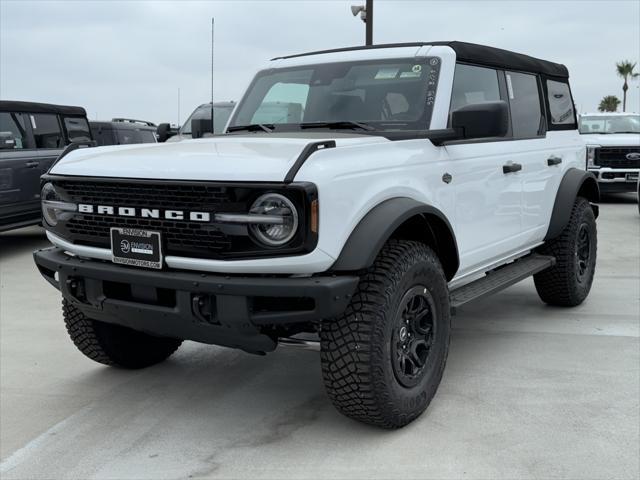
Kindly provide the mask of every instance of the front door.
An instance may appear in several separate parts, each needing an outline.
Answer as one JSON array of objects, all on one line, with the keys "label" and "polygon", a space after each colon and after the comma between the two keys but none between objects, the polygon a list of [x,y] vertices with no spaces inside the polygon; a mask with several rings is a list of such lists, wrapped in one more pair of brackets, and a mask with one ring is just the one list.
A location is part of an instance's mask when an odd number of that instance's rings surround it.
[{"label": "front door", "polygon": [[[518,250],[522,243],[522,173],[512,155],[509,139],[501,138],[459,142],[445,146],[449,159],[449,167],[456,194],[456,209],[455,220],[460,260],[460,276],[498,260]],[[469,104],[501,100],[506,100],[506,89],[498,71],[490,68],[458,64],[455,72],[451,105],[452,111]]]}]

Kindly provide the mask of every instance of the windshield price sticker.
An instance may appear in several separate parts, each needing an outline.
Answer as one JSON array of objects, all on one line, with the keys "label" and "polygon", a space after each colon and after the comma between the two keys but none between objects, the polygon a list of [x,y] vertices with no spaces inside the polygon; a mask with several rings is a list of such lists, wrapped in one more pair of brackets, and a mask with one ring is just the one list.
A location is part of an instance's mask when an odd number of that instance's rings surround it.
[{"label": "windshield price sticker", "polygon": [[383,68],[379,69],[374,78],[375,79],[391,79],[396,78],[397,74],[398,74],[399,70],[398,68]]}]

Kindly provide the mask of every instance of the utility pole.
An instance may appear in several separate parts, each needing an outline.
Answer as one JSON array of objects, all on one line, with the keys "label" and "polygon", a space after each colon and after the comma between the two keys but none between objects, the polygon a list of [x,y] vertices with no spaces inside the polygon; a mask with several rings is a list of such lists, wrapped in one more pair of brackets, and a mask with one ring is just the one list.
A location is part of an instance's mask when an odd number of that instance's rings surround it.
[{"label": "utility pole", "polygon": [[366,0],[365,5],[357,5],[351,6],[351,11],[354,17],[360,14],[361,20],[365,23],[366,29],[365,45],[369,46],[373,44],[373,0]]},{"label": "utility pole", "polygon": [[180,89],[178,86],[177,93],[177,115],[178,117],[177,122],[178,128],[180,125]]},{"label": "utility pole", "polygon": [[214,16],[211,19],[211,131],[212,135],[215,132],[214,127],[214,104],[213,106],[214,100]]},{"label": "utility pole", "polygon": [[373,0],[366,0],[365,12],[366,16],[364,21],[366,25],[366,46],[373,45]]}]

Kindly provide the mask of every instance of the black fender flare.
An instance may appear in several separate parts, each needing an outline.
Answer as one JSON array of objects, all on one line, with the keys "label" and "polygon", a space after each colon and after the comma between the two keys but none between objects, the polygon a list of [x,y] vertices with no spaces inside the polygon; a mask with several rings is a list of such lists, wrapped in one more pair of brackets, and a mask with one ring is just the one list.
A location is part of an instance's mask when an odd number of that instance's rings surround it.
[{"label": "black fender flare", "polygon": [[[597,203],[600,199],[600,195],[597,180],[593,173],[575,168],[569,168],[562,179],[556,196],[548,229],[544,240],[550,240],[559,236],[569,221],[572,209],[576,199],[579,195],[587,198],[590,202]],[[597,218],[598,212],[598,208],[594,205],[594,212]]]},{"label": "black fender flare", "polygon": [[421,220],[428,229],[424,231],[426,237],[431,237],[438,244],[434,245],[440,256],[447,279],[453,278],[459,266],[459,257],[457,244],[453,229],[443,212],[433,206],[421,203],[413,199],[404,197],[396,197],[382,202],[370,210],[360,221],[351,233],[337,259],[330,270],[335,271],[356,271],[371,267],[380,251],[389,238],[404,224],[413,219]]}]

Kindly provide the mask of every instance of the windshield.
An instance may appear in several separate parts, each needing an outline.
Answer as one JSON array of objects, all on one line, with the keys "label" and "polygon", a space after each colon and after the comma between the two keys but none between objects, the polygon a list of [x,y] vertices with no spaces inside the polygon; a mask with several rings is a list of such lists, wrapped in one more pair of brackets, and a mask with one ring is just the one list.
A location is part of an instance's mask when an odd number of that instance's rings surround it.
[{"label": "windshield", "polygon": [[[191,121],[195,119],[211,119],[211,105],[202,105],[194,110],[190,117],[185,121],[179,132],[180,135],[191,135],[192,132],[191,127]],[[227,123],[229,117],[234,107],[233,105],[225,106],[214,106],[214,134],[222,133]]]},{"label": "windshield", "polygon": [[600,115],[596,116],[581,116],[579,122],[579,129],[580,133],[589,134],[595,133],[600,134],[629,133],[640,133],[640,115],[611,116]]},{"label": "windshield", "polygon": [[270,69],[258,73],[230,123],[230,128],[259,124],[267,124],[276,131],[293,131],[305,126],[321,123],[323,127],[353,129],[356,122],[372,127],[376,130],[424,130],[428,128],[435,99],[440,61],[439,57],[430,58],[347,62],[313,65],[282,69]]}]

